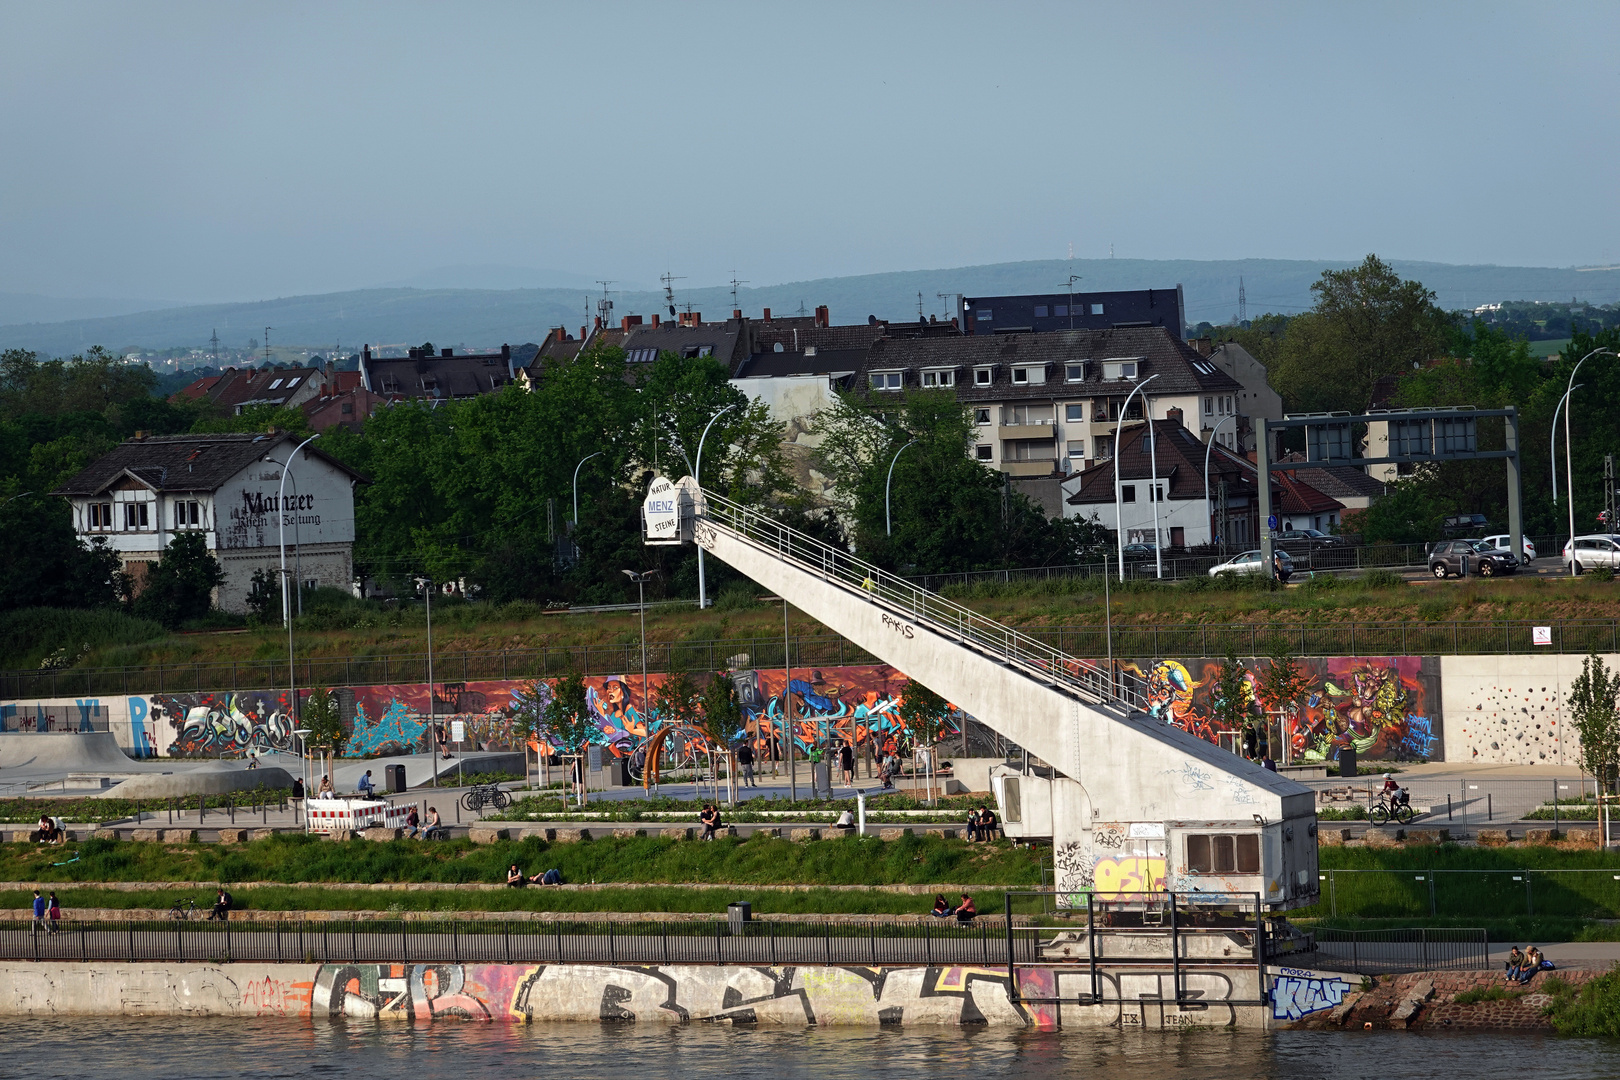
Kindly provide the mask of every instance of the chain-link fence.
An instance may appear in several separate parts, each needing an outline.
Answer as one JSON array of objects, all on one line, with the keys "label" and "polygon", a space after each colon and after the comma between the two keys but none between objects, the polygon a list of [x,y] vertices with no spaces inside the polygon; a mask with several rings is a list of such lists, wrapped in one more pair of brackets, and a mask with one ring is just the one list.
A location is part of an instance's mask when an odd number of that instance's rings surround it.
[{"label": "chain-link fence", "polygon": [[[1409,793],[1413,828],[1460,829],[1502,828],[1518,822],[1546,828],[1596,827],[1600,820],[1595,780],[1579,777],[1516,780],[1475,777],[1410,778],[1397,774],[1393,778]],[[1333,780],[1310,782],[1318,791],[1318,810],[1329,820],[1363,820],[1377,801],[1383,782],[1382,777],[1360,777],[1342,784]]]},{"label": "chain-link fence", "polygon": [[1322,898],[1317,906],[1294,914],[1303,918],[1326,916],[1374,919],[1443,918],[1498,919],[1522,916],[1565,917],[1579,919],[1612,919],[1620,917],[1620,868],[1560,869],[1503,868],[1499,869],[1440,869],[1416,867],[1406,870],[1325,869],[1320,872]]}]

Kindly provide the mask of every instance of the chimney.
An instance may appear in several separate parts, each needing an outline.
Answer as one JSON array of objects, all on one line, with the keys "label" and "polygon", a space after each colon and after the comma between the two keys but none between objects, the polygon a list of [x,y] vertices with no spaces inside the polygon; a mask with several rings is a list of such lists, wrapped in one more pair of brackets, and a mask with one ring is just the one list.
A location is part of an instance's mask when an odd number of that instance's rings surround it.
[{"label": "chimney", "polygon": [[603,323],[601,315],[593,318],[593,332],[600,331],[603,327]]},{"label": "chimney", "polygon": [[742,320],[742,311],[739,309],[733,309],[732,315],[732,319],[737,320]]},{"label": "chimney", "polygon": [[634,326],[641,326],[643,321],[642,316],[638,315],[628,315],[621,318],[621,330],[628,331]]},{"label": "chimney", "polygon": [[446,347],[441,349],[441,353],[440,354],[442,358],[450,358],[453,354],[453,349]]},{"label": "chimney", "polygon": [[771,322],[771,310],[767,307],[763,309],[763,321],[767,322]]},{"label": "chimney", "polygon": [[369,344],[363,345],[362,357],[364,362],[368,364],[372,359],[370,351]]},{"label": "chimney", "polygon": [[661,323],[661,318],[659,314],[655,313],[652,316],[652,321],[651,325],[654,329],[660,327]]},{"label": "chimney", "polygon": [[509,344],[503,344],[501,351],[502,358],[509,361],[511,357],[511,348]]},{"label": "chimney", "polygon": [[1201,357],[1207,357],[1212,356],[1213,348],[1212,339],[1209,337],[1202,337],[1193,340],[1191,343]]},{"label": "chimney", "polygon": [[830,314],[827,305],[819,305],[815,310],[815,326],[825,328],[830,325]]},{"label": "chimney", "polygon": [[580,331],[579,340],[583,342],[586,339],[588,331],[587,327],[582,325]]},{"label": "chimney", "polygon": [[1173,421],[1178,425],[1182,424],[1184,415],[1182,410],[1178,407],[1172,407],[1167,410],[1166,418]]}]

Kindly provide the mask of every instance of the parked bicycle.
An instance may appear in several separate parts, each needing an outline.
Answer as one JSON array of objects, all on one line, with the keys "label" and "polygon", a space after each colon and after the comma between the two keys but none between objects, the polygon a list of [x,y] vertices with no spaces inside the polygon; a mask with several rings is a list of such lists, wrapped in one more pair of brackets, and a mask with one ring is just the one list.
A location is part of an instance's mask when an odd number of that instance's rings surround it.
[{"label": "parked bicycle", "polygon": [[197,906],[193,899],[176,899],[167,913],[170,919],[180,921],[188,921],[196,916]]},{"label": "parked bicycle", "polygon": [[1407,801],[1407,797],[1403,791],[1393,803],[1381,796],[1377,802],[1370,810],[1369,817],[1372,824],[1380,827],[1393,820],[1403,825],[1410,824],[1416,815]]},{"label": "parked bicycle", "polygon": [[510,795],[496,783],[472,786],[461,798],[462,808],[471,812],[478,812],[486,805],[492,805],[498,809],[505,809],[510,803]]}]

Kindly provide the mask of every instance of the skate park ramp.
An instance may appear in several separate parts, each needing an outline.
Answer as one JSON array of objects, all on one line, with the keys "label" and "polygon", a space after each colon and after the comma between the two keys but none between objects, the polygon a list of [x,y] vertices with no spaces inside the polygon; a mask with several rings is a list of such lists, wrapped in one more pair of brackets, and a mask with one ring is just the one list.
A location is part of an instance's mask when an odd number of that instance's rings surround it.
[{"label": "skate park ramp", "polygon": [[38,775],[45,778],[72,773],[86,773],[98,770],[129,773],[139,771],[141,765],[123,751],[110,732],[0,734],[0,779],[9,780]]},{"label": "skate park ramp", "polygon": [[125,799],[158,799],[248,791],[261,787],[269,789],[291,788],[294,776],[281,767],[265,766],[251,770],[240,760],[217,760],[194,762],[175,762],[179,767],[172,771],[135,776],[97,793],[93,797]]}]

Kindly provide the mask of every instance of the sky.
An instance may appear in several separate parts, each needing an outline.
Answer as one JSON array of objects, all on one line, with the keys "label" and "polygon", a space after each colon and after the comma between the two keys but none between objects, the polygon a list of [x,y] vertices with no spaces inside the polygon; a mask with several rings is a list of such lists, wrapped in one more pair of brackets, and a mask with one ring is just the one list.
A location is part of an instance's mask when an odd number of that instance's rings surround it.
[{"label": "sky", "polygon": [[647,285],[667,271],[704,286],[738,277],[759,285],[852,274],[1075,257],[1357,259],[1371,251],[1388,258],[1542,267],[1620,263],[1620,5],[1609,3],[832,3],[57,3],[0,6],[0,291],[204,302],[243,301],[373,286],[447,267],[512,267]]}]

